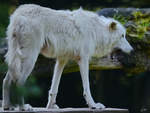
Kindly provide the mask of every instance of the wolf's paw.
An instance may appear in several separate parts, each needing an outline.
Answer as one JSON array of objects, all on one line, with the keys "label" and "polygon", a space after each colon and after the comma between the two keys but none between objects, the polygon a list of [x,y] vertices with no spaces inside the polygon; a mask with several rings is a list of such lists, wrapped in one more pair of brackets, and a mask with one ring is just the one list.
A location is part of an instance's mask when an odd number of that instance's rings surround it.
[{"label": "wolf's paw", "polygon": [[55,109],[59,109],[59,106],[56,104],[54,104],[53,108]]},{"label": "wolf's paw", "polygon": [[5,104],[3,101],[2,106],[2,108],[4,111],[9,110],[7,111],[11,111],[15,109],[15,106],[11,105],[10,103],[8,104],[9,103]]},{"label": "wolf's paw", "polygon": [[15,109],[15,107],[13,106],[2,106],[2,109],[5,111],[11,111]]},{"label": "wolf's paw", "polygon": [[57,104],[53,104],[55,105],[47,106],[47,109],[59,109],[59,106]]},{"label": "wolf's paw", "polygon": [[30,104],[26,104],[24,105],[19,107],[19,110],[24,111],[33,111],[33,109],[31,105]]},{"label": "wolf's paw", "polygon": [[96,103],[92,105],[89,107],[92,109],[104,109],[106,107],[102,104],[100,103]]}]

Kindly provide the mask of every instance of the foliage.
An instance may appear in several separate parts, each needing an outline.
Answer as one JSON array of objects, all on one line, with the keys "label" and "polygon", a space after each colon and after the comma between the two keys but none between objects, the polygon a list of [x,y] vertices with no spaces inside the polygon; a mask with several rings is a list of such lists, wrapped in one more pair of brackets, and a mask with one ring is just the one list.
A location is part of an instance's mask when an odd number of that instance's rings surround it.
[{"label": "foliage", "polygon": [[11,88],[11,93],[12,91],[10,98],[11,96],[11,102],[14,104],[19,103],[21,104],[20,98],[22,97],[20,96],[24,96],[26,101],[28,98],[38,97],[41,96],[42,92],[40,87],[38,87],[36,78],[34,76],[30,76],[26,84],[24,85],[26,86],[23,86],[19,85],[19,86],[14,83],[12,84],[10,90]]},{"label": "foliage", "polygon": [[125,17],[122,15],[115,14],[113,17],[114,19],[119,21],[120,23],[124,25],[126,22],[127,24],[128,18],[129,17]]},{"label": "foliage", "polygon": [[5,37],[5,32],[8,24],[8,20],[9,14],[8,15],[9,5],[5,3],[0,3],[0,37]]},{"label": "foliage", "polygon": [[136,26],[136,32],[134,33],[136,33],[138,38],[140,39],[144,37],[145,33],[148,31],[150,31],[150,16],[147,14],[143,14],[143,13],[139,11],[137,12],[133,12],[133,17],[134,15],[133,21],[135,22]]},{"label": "foliage", "polygon": [[7,70],[7,66],[4,61],[3,62],[1,55],[0,57],[0,73],[5,73]]},{"label": "foliage", "polygon": [[120,14],[116,14],[112,17],[117,20],[124,25],[125,25],[130,22],[130,26],[127,26],[127,34],[129,37],[133,37],[139,39],[145,38],[144,37],[146,32],[147,33],[149,30],[150,32],[150,16],[147,14],[145,14],[139,11],[136,11],[132,13],[132,16],[128,17],[124,17],[124,16]]}]

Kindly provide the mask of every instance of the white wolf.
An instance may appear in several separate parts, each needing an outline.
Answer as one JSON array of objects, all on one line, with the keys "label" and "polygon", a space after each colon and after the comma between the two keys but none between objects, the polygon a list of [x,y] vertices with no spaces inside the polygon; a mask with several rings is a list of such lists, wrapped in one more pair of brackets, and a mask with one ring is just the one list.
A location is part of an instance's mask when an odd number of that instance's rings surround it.
[{"label": "white wolf", "polygon": [[[40,53],[47,57],[56,58],[56,63],[53,76],[51,88],[49,92],[49,97],[48,101],[47,108],[54,108],[59,107],[55,104],[58,87],[63,69],[68,60],[75,60],[78,64],[80,69],[83,85],[84,90],[83,94],[87,103],[90,108],[106,108],[103,104],[99,103],[95,103],[92,97],[90,92],[89,81],[89,59],[93,56],[102,57],[112,52],[114,48],[119,48],[123,51],[129,53],[132,49],[132,48],[125,38],[126,31],[124,27],[117,21],[113,19],[100,16],[92,12],[83,10],[81,9],[73,11],[54,10],[49,8],[47,8],[32,4],[20,6],[12,15],[10,19],[10,23],[7,30],[8,46],[8,51],[6,55],[6,61],[8,64],[8,71],[5,78],[3,82],[3,109],[5,110],[13,108],[11,104],[9,95],[10,91],[10,86],[13,81],[18,85],[23,85],[30,74]],[[29,106],[25,106],[22,99],[22,103],[19,108],[22,110],[26,110],[29,109]]]}]

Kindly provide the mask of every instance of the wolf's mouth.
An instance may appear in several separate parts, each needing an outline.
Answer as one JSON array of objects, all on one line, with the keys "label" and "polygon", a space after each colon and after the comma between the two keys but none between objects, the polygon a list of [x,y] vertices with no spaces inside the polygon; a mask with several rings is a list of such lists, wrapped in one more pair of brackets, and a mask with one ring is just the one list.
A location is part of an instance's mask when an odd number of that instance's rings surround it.
[{"label": "wolf's mouth", "polygon": [[118,62],[119,63],[124,67],[131,67],[135,66],[134,58],[134,54],[133,56],[134,52],[131,54],[130,55],[126,53],[119,49],[114,49],[112,53],[111,54],[111,60],[114,62]]},{"label": "wolf's mouth", "polygon": [[120,62],[120,57],[122,57],[122,53],[124,53],[119,49],[114,49],[110,55],[112,61],[116,62]]}]

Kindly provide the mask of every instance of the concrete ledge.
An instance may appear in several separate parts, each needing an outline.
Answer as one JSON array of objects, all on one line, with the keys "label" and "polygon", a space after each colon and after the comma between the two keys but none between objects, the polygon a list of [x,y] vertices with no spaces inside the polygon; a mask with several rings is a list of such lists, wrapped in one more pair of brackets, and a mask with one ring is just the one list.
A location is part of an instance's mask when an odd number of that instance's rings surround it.
[{"label": "concrete ledge", "polygon": [[33,111],[3,111],[1,107],[0,109],[0,113],[129,113],[127,109],[123,109],[113,108],[100,109],[96,109],[82,108],[68,108],[58,109],[54,109],[48,110],[44,108],[34,108]]}]

